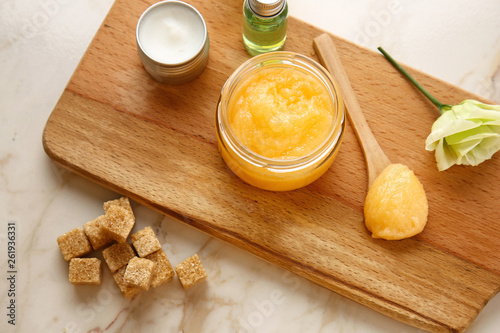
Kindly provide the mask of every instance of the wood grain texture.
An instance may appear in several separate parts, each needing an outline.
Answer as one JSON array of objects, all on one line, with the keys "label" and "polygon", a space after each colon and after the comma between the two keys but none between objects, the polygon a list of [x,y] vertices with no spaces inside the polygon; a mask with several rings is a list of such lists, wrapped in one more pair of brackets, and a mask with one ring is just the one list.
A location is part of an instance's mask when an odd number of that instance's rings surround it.
[{"label": "wood grain texture", "polygon": [[[340,152],[330,170],[316,182],[300,190],[278,193],[260,190],[244,183],[230,172],[222,160],[217,149],[214,113],[220,90],[228,76],[249,57],[243,48],[241,36],[241,1],[189,0],[206,18],[211,44],[208,66],[198,79],[188,84],[177,86],[161,85],[149,77],[142,67],[135,47],[135,26],[140,15],[154,0],[133,1],[117,0],[94,39],[47,122],[43,136],[44,149],[53,160],[72,171],[211,235],[232,244],[393,318],[433,332],[460,332],[465,330],[500,287],[500,226],[497,216],[500,199],[495,185],[500,184],[500,160],[497,156],[477,167],[454,167],[442,173],[437,171],[433,154],[424,150],[425,139],[438,114],[437,110],[380,55],[333,36],[346,71],[371,130],[389,159],[410,166],[425,187],[429,203],[429,219],[425,231],[416,237],[402,241],[373,240],[364,227],[362,212],[367,180],[363,155],[352,128],[348,124]],[[324,32],[291,17],[286,49],[315,58],[312,40]],[[456,103],[475,96],[410,68],[410,73],[440,100],[447,103]]]}]

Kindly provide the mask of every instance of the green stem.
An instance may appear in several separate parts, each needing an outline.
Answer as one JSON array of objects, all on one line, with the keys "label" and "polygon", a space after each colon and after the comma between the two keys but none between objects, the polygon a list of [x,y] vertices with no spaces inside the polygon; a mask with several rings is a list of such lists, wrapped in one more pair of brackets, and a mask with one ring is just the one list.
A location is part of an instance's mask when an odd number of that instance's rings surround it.
[{"label": "green stem", "polygon": [[414,79],[409,73],[394,60],[382,47],[378,47],[378,49],[395,68],[397,69],[408,79],[438,108],[441,114],[443,113],[442,108],[448,106],[448,105],[443,104],[440,102],[433,96]]}]

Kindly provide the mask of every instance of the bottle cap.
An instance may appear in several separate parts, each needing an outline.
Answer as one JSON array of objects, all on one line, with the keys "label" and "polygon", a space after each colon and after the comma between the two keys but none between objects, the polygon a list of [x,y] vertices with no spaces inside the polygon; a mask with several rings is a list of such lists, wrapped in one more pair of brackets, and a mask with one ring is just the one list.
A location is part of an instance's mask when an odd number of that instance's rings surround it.
[{"label": "bottle cap", "polygon": [[250,8],[258,15],[268,17],[273,16],[277,14],[281,11],[285,4],[287,0],[248,0]]}]

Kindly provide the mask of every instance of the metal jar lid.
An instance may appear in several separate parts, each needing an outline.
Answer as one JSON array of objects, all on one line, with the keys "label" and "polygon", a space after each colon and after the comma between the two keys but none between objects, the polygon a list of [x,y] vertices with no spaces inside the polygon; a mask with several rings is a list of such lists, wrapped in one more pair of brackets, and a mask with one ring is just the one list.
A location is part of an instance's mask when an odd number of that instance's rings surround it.
[{"label": "metal jar lid", "polygon": [[[172,84],[179,84],[186,83],[194,79],[202,73],[208,61],[209,47],[209,40],[207,27],[205,21],[200,13],[192,6],[182,1],[166,0],[157,3],[148,8],[141,16],[137,24],[136,33],[137,51],[146,71],[156,80],[163,83]],[[203,28],[199,33],[204,35],[199,46],[187,59],[169,61],[162,60],[156,57],[146,50],[144,43],[141,39],[140,29],[145,17],[158,10],[174,10],[179,9],[187,9],[196,15],[199,19]]]},{"label": "metal jar lid", "polygon": [[283,8],[287,0],[248,0],[249,6],[257,15],[267,17],[274,16],[278,14]]}]

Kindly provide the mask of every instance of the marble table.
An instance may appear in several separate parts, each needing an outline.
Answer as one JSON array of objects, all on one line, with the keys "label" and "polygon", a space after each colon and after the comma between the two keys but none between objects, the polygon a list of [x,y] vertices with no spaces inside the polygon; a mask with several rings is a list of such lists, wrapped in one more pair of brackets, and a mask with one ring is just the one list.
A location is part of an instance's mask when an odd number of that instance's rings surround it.
[{"label": "marble table", "polygon": [[[137,220],[136,231],[150,224],[155,230],[173,265],[198,252],[210,277],[205,283],[185,292],[177,279],[130,301],[121,296],[108,270],[104,267],[103,283],[100,287],[71,285],[67,278],[68,264],[63,260],[56,243],[57,236],[102,214],[102,203],[119,195],[55,166],[42,150],[41,137],[44,124],[114,0],[0,0],[0,187],[0,266],[2,271],[0,331],[5,332],[343,332],[415,333],[419,330],[391,319],[198,231],[177,221],[134,203]],[[500,104],[500,2],[496,0],[471,1],[463,0],[424,0],[416,2],[401,0],[337,0],[289,0],[290,14],[373,50],[380,45],[402,62]],[[500,331],[500,294],[487,305],[467,332],[491,333]],[[15,267],[8,265],[8,226],[15,230]],[[9,324],[9,301],[15,300],[15,325]],[[8,278],[15,276],[13,289]]]}]

